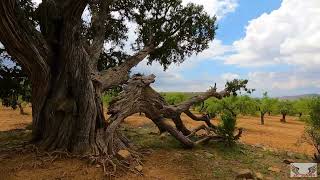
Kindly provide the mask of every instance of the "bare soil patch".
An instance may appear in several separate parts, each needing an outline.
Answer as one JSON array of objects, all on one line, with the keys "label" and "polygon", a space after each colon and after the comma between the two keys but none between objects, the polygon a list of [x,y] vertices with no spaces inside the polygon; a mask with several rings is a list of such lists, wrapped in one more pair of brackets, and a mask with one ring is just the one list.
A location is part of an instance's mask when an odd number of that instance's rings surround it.
[{"label": "bare soil patch", "polygon": [[20,129],[24,128],[31,123],[32,119],[32,115],[31,111],[32,111],[30,107],[27,107],[23,110],[28,114],[26,115],[21,115],[19,109],[14,110],[11,108],[5,107],[0,105],[0,131],[6,131],[14,129]]},{"label": "bare soil patch", "polygon": [[[280,123],[281,116],[265,116],[265,125],[260,125],[260,117],[244,116],[240,116],[237,121],[237,126],[244,128],[244,132],[241,138],[241,141],[247,144],[256,145],[263,145],[267,147],[274,148],[279,150],[290,151],[312,155],[314,152],[313,146],[301,141],[303,140],[302,135],[304,134],[304,130],[305,126],[304,122],[299,121],[297,117],[287,117],[287,123]],[[148,119],[143,116],[136,115],[126,119],[126,123],[131,125],[135,127],[142,127],[147,124],[152,124],[152,122]],[[192,120],[187,116],[183,114],[182,119],[186,124],[187,127],[191,129],[197,126],[202,124],[204,122],[197,122]],[[212,122],[216,123],[217,119]]]}]

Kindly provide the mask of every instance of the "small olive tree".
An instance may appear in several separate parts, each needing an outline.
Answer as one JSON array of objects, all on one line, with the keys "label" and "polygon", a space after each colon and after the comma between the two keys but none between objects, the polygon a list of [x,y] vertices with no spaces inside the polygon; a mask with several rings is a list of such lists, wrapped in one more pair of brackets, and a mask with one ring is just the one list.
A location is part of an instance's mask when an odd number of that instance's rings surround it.
[{"label": "small olive tree", "polygon": [[286,117],[287,115],[292,113],[294,108],[293,107],[293,103],[291,101],[287,100],[281,100],[280,102],[279,100],[278,107],[279,111],[282,116],[283,117],[279,120],[282,122],[286,122]]},{"label": "small olive tree", "polygon": [[261,99],[257,99],[257,108],[260,113],[261,125],[264,125],[264,117],[266,113],[271,112],[274,108],[273,100],[270,97],[269,99],[268,95],[266,91],[264,94],[263,92],[263,97]]},{"label": "small olive tree", "polygon": [[294,101],[293,105],[295,113],[299,115],[299,119],[300,118],[304,115],[307,115],[309,113],[309,109],[310,109],[308,105],[309,104],[311,99],[307,98],[303,98],[299,99],[295,101]]}]

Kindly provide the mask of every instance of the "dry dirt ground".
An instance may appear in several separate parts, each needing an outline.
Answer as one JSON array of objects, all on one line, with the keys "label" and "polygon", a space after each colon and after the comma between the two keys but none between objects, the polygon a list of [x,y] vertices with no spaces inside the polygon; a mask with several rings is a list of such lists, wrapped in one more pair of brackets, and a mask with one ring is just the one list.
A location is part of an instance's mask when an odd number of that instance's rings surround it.
[{"label": "dry dirt ground", "polygon": [[[262,145],[280,150],[284,150],[308,154],[313,154],[314,150],[312,146],[307,143],[303,142],[304,126],[304,122],[298,121],[296,117],[288,117],[287,123],[280,123],[280,116],[266,116],[265,121],[265,125],[260,125],[260,117],[251,117],[241,116],[237,121],[237,126],[243,128],[244,132],[241,141],[247,144],[256,145]],[[131,117],[127,118],[126,123],[136,127],[140,127],[144,125],[152,122],[148,119],[143,116],[136,115]],[[183,114],[182,119],[186,124],[187,127],[191,129],[203,123],[201,122],[192,121],[190,118]]]},{"label": "dry dirt ground", "polygon": [[[204,147],[199,147],[192,150],[184,150],[175,140],[168,136],[164,137],[160,137],[156,134],[157,130],[149,119],[147,119],[143,116],[136,115],[127,118],[124,124],[124,130],[137,146],[152,150],[151,154],[145,156],[143,167],[143,176],[128,173],[116,179],[169,179],[233,179],[239,169],[250,169],[256,172],[262,173],[265,177],[273,179],[287,179],[289,170],[287,165],[282,163],[283,159],[288,158],[295,160],[295,162],[309,162],[314,149],[308,144],[299,142],[304,130],[304,123],[299,121],[294,117],[288,117],[287,123],[280,123],[280,117],[276,116],[267,116],[265,121],[265,126],[259,125],[259,117],[240,117],[238,121],[238,127],[244,128],[244,132],[241,140],[244,144],[240,145],[235,148],[227,149],[223,146],[214,144]],[[96,167],[77,159],[58,159],[53,162],[44,162],[33,154],[19,153],[1,152],[1,148],[21,143],[20,138],[27,140],[30,136],[30,131],[21,130],[11,134],[11,129],[20,129],[24,128],[31,123],[31,108],[26,108],[26,112],[30,115],[20,115],[18,110],[14,111],[9,108],[0,107],[0,180],[13,179],[101,179],[105,178],[100,167]],[[183,115],[182,118],[190,129],[202,123],[192,121],[187,117]],[[272,172],[268,171],[268,167],[276,167],[280,169],[280,172]],[[257,145],[255,146],[249,146],[245,144]]]}]

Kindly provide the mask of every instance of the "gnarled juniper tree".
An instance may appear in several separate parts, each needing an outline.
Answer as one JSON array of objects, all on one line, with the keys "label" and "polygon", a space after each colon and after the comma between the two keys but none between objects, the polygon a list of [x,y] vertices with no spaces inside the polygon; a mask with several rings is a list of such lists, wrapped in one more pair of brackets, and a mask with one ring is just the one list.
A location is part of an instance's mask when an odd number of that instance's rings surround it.
[{"label": "gnarled juniper tree", "polygon": [[[149,62],[157,61],[166,68],[172,63],[183,62],[185,58],[195,53],[199,53],[208,47],[208,43],[214,38],[216,26],[214,17],[209,17],[203,10],[201,6],[190,4],[186,6],[181,6],[181,0],[43,0],[37,7],[32,4],[30,0],[0,0],[0,40],[9,55],[20,64],[32,83],[32,91],[33,141],[46,150],[65,149],[75,153],[102,155],[114,155],[117,151],[128,147],[128,142],[122,135],[116,132],[117,122],[111,120],[118,117],[112,116],[110,121],[105,122],[101,99],[102,92],[111,88],[122,84],[127,81],[130,69],[148,57]],[[132,45],[133,54],[125,54],[123,48],[128,38],[128,23],[136,23],[136,32],[137,38]],[[82,16],[87,9],[91,15],[88,21],[83,21]]]}]

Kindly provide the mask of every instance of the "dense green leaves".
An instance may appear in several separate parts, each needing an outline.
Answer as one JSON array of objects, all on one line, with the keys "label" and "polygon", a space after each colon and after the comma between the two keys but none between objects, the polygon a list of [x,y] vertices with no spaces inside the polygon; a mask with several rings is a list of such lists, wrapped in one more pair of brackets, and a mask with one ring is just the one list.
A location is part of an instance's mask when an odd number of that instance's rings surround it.
[{"label": "dense green leaves", "polygon": [[315,128],[316,128],[320,130],[320,99],[319,97],[317,98],[310,99],[310,102],[308,104],[309,112],[310,110],[309,115],[308,124]]},{"label": "dense green leaves", "polygon": [[238,96],[236,95],[240,92],[241,94],[241,90],[245,90],[243,91],[249,94],[250,94],[255,91],[255,89],[251,89],[247,87],[248,80],[237,79],[233,79],[235,80],[229,81],[227,82],[225,86],[226,90],[232,94],[230,95]]},{"label": "dense green leaves", "polygon": [[293,103],[293,105],[295,113],[296,113],[301,117],[303,115],[307,115],[309,112],[310,111],[309,104],[311,100],[310,98],[300,98],[302,99],[295,100]]},{"label": "dense green leaves", "polygon": [[26,75],[25,76],[21,68],[21,67],[15,64],[11,65],[13,67],[10,67],[3,65],[3,59],[0,59],[0,98],[2,101],[2,105],[16,109],[18,105],[22,101],[30,102],[31,100],[31,86],[29,81]]},{"label": "dense green leaves", "polygon": [[182,6],[181,0],[139,0],[137,6],[137,12],[133,14],[134,21],[138,24],[137,31],[138,37],[134,45],[134,49],[141,49],[141,47],[152,44],[156,47],[155,51],[150,54],[148,62],[159,61],[165,68],[172,63],[183,62],[186,56],[190,56],[194,53],[198,53],[209,47],[208,44],[214,38],[216,27],[215,23],[216,19],[215,17],[211,17],[204,11],[202,6],[191,4],[186,5],[188,6]]},{"label": "dense green leaves", "polygon": [[220,103],[218,99],[214,98],[211,98],[207,100],[204,103],[203,111],[204,111],[212,118],[216,117],[222,110],[223,108],[222,109],[222,104]]},{"label": "dense green leaves", "polygon": [[268,97],[268,95],[266,91],[263,95],[263,98],[259,99],[257,99],[257,103],[258,109],[262,114],[264,114],[268,112],[271,112],[275,107],[275,105],[272,99]]},{"label": "dense green leaves", "polygon": [[239,113],[243,115],[256,115],[254,114],[258,111],[257,110],[255,99],[254,99],[247,95],[243,95],[245,96],[240,96],[237,98],[237,102],[236,103],[239,110]]},{"label": "dense green leaves", "polygon": [[221,121],[217,127],[217,131],[218,135],[222,136],[224,139],[226,144],[230,146],[231,145],[234,143],[234,133],[236,129],[236,117],[231,114],[232,113],[225,112],[225,113],[221,115]]},{"label": "dense green leaves", "polygon": [[282,115],[286,115],[294,113],[293,102],[288,100],[280,100],[278,104],[278,110]]},{"label": "dense green leaves", "polygon": [[227,112],[233,114],[235,117],[239,114],[246,115],[251,114],[249,115],[255,114],[256,110],[256,106],[254,100],[248,96],[229,96],[231,97],[226,97],[220,100],[219,100],[215,98],[211,98],[205,101],[204,106],[204,111],[213,117],[215,117],[219,114],[221,114]]},{"label": "dense green leaves", "polygon": [[311,142],[312,145],[316,148],[317,152],[314,156],[314,159],[318,162],[320,162],[320,99],[319,97],[317,98],[313,98],[308,105],[309,105],[310,112],[309,113],[309,117],[307,122],[308,126],[306,128],[306,132],[310,138]]},{"label": "dense green leaves", "polygon": [[264,117],[266,113],[270,113],[276,111],[277,107],[278,100],[273,98],[269,98],[268,93],[264,91],[263,96],[261,99],[256,99],[256,103],[257,109],[260,113],[261,123],[263,126],[264,122]]},{"label": "dense green leaves", "polygon": [[186,94],[182,93],[177,93],[171,92],[173,93],[162,93],[162,95],[165,99],[166,102],[171,105],[176,105],[184,101],[188,98]]},{"label": "dense green leaves", "polygon": [[[186,57],[190,56],[195,53],[198,53],[208,48],[208,43],[215,37],[216,23],[216,17],[211,17],[204,11],[202,6],[191,4],[184,6],[181,4],[181,0],[136,0],[132,1],[126,0],[116,1],[109,6],[112,13],[108,14],[108,25],[105,32],[105,42],[109,44],[107,49],[105,49],[100,58],[98,68],[101,70],[120,64],[126,59],[128,51],[123,49],[125,44],[128,44],[127,40],[134,37],[128,37],[128,32],[129,28],[134,28],[137,37],[132,45],[132,51],[138,51],[146,46],[153,46],[156,48],[150,54],[148,58],[149,62],[158,61],[165,69],[172,63],[180,63],[184,61]],[[90,26],[84,25],[84,33],[88,41],[92,40],[96,30]]]}]

